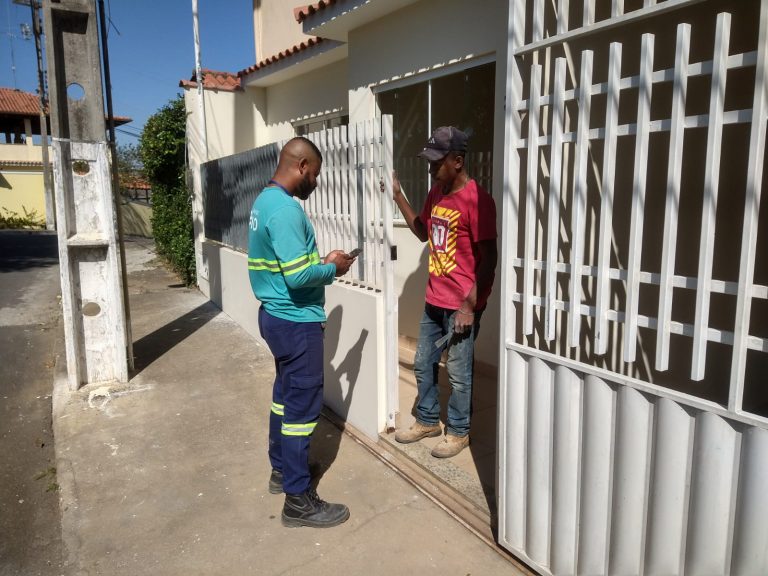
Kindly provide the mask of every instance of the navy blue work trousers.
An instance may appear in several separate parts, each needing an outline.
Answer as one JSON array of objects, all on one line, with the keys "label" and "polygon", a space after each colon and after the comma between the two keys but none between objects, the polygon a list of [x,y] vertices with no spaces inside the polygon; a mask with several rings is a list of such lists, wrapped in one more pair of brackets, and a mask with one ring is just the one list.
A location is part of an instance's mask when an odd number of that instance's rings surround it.
[{"label": "navy blue work trousers", "polygon": [[286,494],[301,494],[310,487],[309,459],[310,439],[318,420],[323,404],[323,324],[319,322],[295,322],[275,317],[261,307],[258,316],[260,333],[267,343],[274,358],[276,374],[273,389],[269,436],[269,456],[272,468],[283,472],[283,489]]}]

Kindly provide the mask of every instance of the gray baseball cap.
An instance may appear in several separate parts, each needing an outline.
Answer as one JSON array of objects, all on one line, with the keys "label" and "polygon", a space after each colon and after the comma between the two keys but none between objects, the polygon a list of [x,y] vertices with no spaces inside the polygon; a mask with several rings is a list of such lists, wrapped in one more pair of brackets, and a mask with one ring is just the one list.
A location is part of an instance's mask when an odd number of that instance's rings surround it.
[{"label": "gray baseball cap", "polygon": [[442,159],[450,152],[458,152],[462,153],[466,152],[467,146],[468,135],[464,132],[452,126],[443,126],[434,130],[423,150],[417,155],[431,161],[436,161]]}]

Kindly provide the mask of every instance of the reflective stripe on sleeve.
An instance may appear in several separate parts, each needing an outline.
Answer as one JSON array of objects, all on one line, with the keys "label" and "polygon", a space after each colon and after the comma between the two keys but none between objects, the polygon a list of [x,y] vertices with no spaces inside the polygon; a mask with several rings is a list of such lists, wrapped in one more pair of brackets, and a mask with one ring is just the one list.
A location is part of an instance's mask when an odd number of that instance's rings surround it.
[{"label": "reflective stripe on sleeve", "polygon": [[281,267],[284,275],[286,276],[290,275],[295,274],[305,269],[311,265],[311,258],[308,254],[301,257],[286,263],[282,263]]},{"label": "reflective stripe on sleeve", "polygon": [[321,264],[319,253],[315,252],[313,254],[305,255],[288,262],[282,263],[276,260],[269,260],[262,258],[248,258],[248,266],[249,270],[258,271],[266,271],[276,273],[282,273],[286,276],[295,274],[305,269],[311,265]]},{"label": "reflective stripe on sleeve", "polygon": [[266,271],[280,273],[280,267],[278,261],[274,260],[270,261],[262,258],[248,258],[248,266],[249,270],[259,271],[266,270]]}]

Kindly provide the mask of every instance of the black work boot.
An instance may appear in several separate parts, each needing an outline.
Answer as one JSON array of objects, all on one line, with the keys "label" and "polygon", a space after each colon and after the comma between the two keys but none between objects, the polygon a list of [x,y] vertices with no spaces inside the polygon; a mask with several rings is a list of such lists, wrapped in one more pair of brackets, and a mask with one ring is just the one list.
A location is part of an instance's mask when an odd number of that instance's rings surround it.
[{"label": "black work boot", "polygon": [[322,500],[313,488],[309,488],[306,492],[298,495],[287,494],[282,514],[282,524],[287,527],[309,526],[310,527],[323,528],[336,526],[346,521],[350,515],[348,507],[342,504],[329,503]]},{"label": "black work boot", "polygon": [[269,493],[274,494],[278,494],[283,493],[283,475],[281,471],[274,469],[273,468],[269,480],[268,487]]}]

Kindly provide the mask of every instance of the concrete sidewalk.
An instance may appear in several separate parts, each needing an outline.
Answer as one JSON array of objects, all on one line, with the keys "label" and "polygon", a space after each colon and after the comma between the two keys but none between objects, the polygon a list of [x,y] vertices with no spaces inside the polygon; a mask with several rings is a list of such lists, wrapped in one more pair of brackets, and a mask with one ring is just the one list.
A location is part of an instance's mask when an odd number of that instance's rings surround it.
[{"label": "concrete sidewalk", "polygon": [[63,534],[73,575],[340,575],[508,575],[520,573],[504,556],[486,545],[369,450],[322,418],[313,437],[312,458],[323,472],[317,489],[323,499],[348,504],[352,517],[344,524],[332,529],[284,528],[279,520],[284,497],[268,494],[267,427],[274,370],[270,354],[196,290],[186,288],[155,259],[151,241],[133,239],[126,243],[134,350],[137,365],[130,383],[120,386],[88,386],[73,394],[67,390],[62,344],[54,389],[54,427],[58,481],[61,487]]}]

